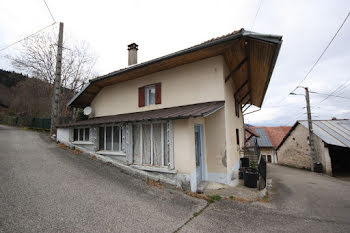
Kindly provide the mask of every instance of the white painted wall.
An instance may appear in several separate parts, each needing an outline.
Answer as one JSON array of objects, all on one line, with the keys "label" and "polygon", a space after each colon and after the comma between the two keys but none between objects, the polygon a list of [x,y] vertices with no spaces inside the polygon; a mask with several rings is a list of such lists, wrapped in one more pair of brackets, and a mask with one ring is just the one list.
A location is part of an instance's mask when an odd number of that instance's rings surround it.
[{"label": "white painted wall", "polygon": [[57,128],[57,135],[56,140],[60,142],[67,142],[67,144],[70,140],[70,129],[68,128]]}]

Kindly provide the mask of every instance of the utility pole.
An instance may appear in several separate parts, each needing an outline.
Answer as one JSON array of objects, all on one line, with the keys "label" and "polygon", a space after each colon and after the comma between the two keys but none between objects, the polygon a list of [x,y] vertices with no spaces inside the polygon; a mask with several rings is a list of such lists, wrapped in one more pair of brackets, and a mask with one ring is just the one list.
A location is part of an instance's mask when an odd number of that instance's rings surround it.
[{"label": "utility pole", "polygon": [[305,91],[306,102],[307,106],[308,127],[309,131],[309,144],[310,148],[311,164],[311,170],[314,171],[314,165],[316,161],[315,156],[315,149],[313,137],[313,132],[311,115],[310,100],[309,95],[309,91],[307,87],[304,87]]},{"label": "utility pole", "polygon": [[64,23],[60,22],[59,27],[58,46],[57,51],[56,64],[56,68],[53,93],[52,100],[51,120],[50,135],[53,135],[55,132],[57,123],[58,123],[59,102],[59,97],[61,89],[61,74],[62,58],[63,38],[63,27]]}]

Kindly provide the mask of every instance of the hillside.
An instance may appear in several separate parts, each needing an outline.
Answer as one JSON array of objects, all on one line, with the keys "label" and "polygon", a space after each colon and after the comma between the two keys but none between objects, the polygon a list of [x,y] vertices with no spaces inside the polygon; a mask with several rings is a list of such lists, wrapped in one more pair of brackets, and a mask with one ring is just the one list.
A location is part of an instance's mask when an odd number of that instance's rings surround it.
[{"label": "hillside", "polygon": [[17,85],[18,82],[23,81],[27,78],[29,77],[20,73],[17,73],[13,71],[8,71],[0,69],[0,84],[1,84],[9,88]]},{"label": "hillside", "polygon": [[[51,114],[51,107],[52,85],[42,80],[24,75],[19,73],[2,70],[0,68],[0,114],[27,117],[49,118]],[[64,107],[74,94],[72,90],[66,88],[62,88],[60,98],[60,114],[63,118],[71,115],[70,110]]]},{"label": "hillside", "polygon": [[11,93],[11,88],[16,86],[19,82],[26,80],[29,77],[22,74],[11,71],[8,71],[0,69],[0,112],[5,112],[8,107],[10,106],[11,98],[10,99]]}]

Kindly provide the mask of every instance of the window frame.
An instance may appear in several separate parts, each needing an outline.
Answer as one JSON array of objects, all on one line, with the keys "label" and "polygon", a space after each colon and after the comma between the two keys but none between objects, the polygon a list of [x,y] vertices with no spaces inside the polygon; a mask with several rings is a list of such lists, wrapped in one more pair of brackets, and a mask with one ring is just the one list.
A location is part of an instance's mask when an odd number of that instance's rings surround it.
[{"label": "window frame", "polygon": [[[161,143],[161,163],[160,167],[163,168],[170,168],[172,167],[171,150],[170,128],[169,121],[163,120],[157,120],[159,121],[145,122],[140,122],[132,124],[134,125],[139,125],[140,134],[140,152],[139,165],[144,166],[148,166],[148,164],[144,164],[143,161],[143,125],[150,125],[150,145],[152,145],[150,149],[151,155],[150,162],[150,166],[155,166],[154,163],[154,156],[153,151],[154,153],[153,145],[154,147],[153,140],[153,124],[161,124],[161,139],[160,137]],[[168,150],[168,165],[165,165],[165,151],[166,147]],[[165,128],[163,127],[166,127],[167,139],[167,143],[165,144],[164,140],[165,136],[164,132]],[[133,164],[135,164],[134,161]],[[136,165],[138,165],[137,162]]]},{"label": "window frame", "polygon": [[[148,85],[144,87],[145,89],[145,106],[154,105],[156,105],[156,85],[154,84],[150,84],[152,85]],[[149,90],[153,90],[152,89],[154,90],[154,103],[151,104],[150,101]]]},{"label": "window frame", "polygon": [[[123,153],[125,154],[125,151],[123,151],[123,145],[122,147],[123,140],[123,136],[122,132],[125,126],[125,125],[121,123],[116,123],[118,124],[104,124],[99,126],[99,130],[102,126],[104,129],[104,137],[103,135],[104,143],[104,148],[103,149],[99,148],[99,151],[106,151],[110,152]],[[118,150],[114,150],[114,127],[115,127],[118,126],[119,130],[119,148]],[[111,150],[106,150],[106,140],[107,132],[106,128],[109,127],[111,127]],[[100,137],[98,137],[99,139],[100,140]],[[99,132],[100,134],[100,129]],[[100,141],[99,143],[100,146]],[[125,138],[125,135],[124,136]]]},{"label": "window frame", "polygon": [[[73,142],[89,142],[90,140],[90,127],[77,127],[73,128]],[[77,139],[79,140],[74,140],[74,130],[77,130],[78,132]],[[83,140],[80,140],[80,134],[82,128],[83,132]],[[86,136],[86,129],[88,129],[89,133],[89,137],[87,140],[85,136]]]}]

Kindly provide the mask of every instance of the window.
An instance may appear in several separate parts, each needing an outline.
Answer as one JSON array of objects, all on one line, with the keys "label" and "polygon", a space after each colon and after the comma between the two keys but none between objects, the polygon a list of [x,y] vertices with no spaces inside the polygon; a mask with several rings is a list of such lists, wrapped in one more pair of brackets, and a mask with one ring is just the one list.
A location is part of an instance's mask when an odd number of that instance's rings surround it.
[{"label": "window", "polygon": [[161,83],[157,83],[155,84],[149,85],[142,87],[139,88],[139,107],[147,106],[148,105],[161,104]]},{"label": "window", "polygon": [[73,141],[89,141],[89,135],[90,133],[89,128],[75,128],[73,131]]},{"label": "window", "polygon": [[268,163],[271,163],[272,161],[271,155],[267,155],[267,159]]},{"label": "window", "polygon": [[124,131],[124,126],[118,125],[111,125],[109,126],[105,126],[99,127],[99,150],[112,151],[125,152],[123,146],[122,141],[124,140],[124,136],[123,129]]},{"label": "window", "polygon": [[78,129],[74,129],[73,141],[78,141],[79,135],[78,137],[79,133]]},{"label": "window", "polygon": [[236,129],[236,143],[239,147],[240,144],[239,135],[239,129]]},{"label": "window", "polygon": [[164,122],[155,122],[153,123],[142,123],[133,125],[133,149],[134,157],[133,155],[134,163],[137,164],[148,165],[162,167],[168,167],[170,164],[169,155],[168,124]]},{"label": "window", "polygon": [[154,105],[155,103],[155,86],[153,85],[149,85],[151,86],[146,86],[145,89],[145,103],[146,107],[148,105]]},{"label": "window", "polygon": [[238,118],[239,118],[239,109],[241,106],[236,100],[235,103],[235,113]]}]

